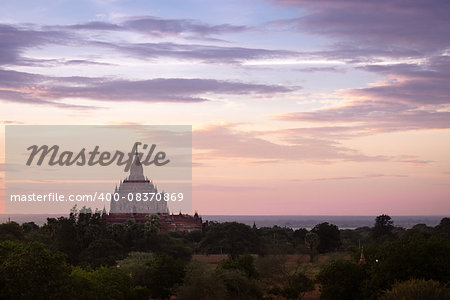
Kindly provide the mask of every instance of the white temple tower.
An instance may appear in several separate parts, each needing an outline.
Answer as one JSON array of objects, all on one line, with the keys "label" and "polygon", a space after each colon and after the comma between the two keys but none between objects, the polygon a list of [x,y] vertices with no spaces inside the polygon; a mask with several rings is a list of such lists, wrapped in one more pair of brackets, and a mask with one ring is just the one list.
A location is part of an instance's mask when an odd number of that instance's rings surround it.
[{"label": "white temple tower", "polygon": [[[166,200],[164,202],[164,195],[158,192],[157,188],[151,181],[144,177],[143,168],[142,164],[141,164],[137,150],[136,151],[134,160],[130,170],[130,175],[125,180],[121,181],[119,187],[116,186],[115,191],[115,197],[118,201],[111,200],[110,213],[144,213],[148,214],[159,213],[169,213]],[[154,195],[152,200],[152,194]]]}]

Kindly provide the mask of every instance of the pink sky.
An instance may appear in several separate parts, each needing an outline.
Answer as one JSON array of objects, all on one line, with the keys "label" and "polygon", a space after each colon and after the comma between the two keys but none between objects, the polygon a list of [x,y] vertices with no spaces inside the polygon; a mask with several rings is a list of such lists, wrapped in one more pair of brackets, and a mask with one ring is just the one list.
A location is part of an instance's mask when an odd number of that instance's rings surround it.
[{"label": "pink sky", "polygon": [[384,213],[395,215],[446,215],[450,213],[450,34],[449,4],[443,0],[434,0],[425,5],[420,1],[328,1],[212,1],[208,2],[184,1],[169,5],[164,1],[83,1],[66,5],[40,0],[37,10],[22,2],[10,1],[0,4],[0,148],[0,200],[4,201],[5,124],[50,125],[112,125],[116,124],[163,125],[193,125],[193,209],[203,214],[251,214],[376,215]]}]

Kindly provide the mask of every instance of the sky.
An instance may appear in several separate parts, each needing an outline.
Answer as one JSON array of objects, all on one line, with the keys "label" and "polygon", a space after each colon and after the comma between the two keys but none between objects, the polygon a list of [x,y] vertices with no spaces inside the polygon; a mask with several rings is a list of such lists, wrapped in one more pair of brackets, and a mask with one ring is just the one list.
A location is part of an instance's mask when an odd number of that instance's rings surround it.
[{"label": "sky", "polygon": [[71,1],[7,1],[0,3],[0,192],[4,193],[5,173],[5,126],[10,124],[45,125],[192,125],[192,174],[193,208],[201,214],[279,215],[449,215],[450,208],[450,2],[443,0],[319,1],[267,0],[213,1],[209,0],[157,1],[87,0]]}]

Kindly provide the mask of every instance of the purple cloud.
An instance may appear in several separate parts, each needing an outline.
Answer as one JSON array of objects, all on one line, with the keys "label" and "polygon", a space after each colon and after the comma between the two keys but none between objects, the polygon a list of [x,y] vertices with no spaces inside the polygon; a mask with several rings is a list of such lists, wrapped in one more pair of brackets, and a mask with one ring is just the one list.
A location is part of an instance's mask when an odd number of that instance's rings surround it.
[{"label": "purple cloud", "polygon": [[207,79],[187,79],[177,78],[165,79],[133,80],[87,77],[53,77],[21,72],[0,70],[0,98],[4,100],[28,103],[60,105],[65,106],[65,104],[54,103],[58,100],[71,97],[108,101],[131,101],[154,102],[182,102],[191,103],[207,101],[204,95],[211,93],[219,94],[250,95],[263,95],[267,96],[291,91],[290,88],[274,85],[255,84]]},{"label": "purple cloud", "polygon": [[303,32],[322,35],[348,45],[357,45],[362,48],[368,49],[373,48],[396,52],[402,49],[411,49],[421,52],[433,52],[437,49],[444,49],[450,45],[450,3],[445,0],[433,0],[425,2],[418,0],[407,1],[399,0],[368,1],[362,0],[326,1],[288,0],[272,0],[271,3],[293,6],[306,9],[306,15],[289,20],[279,21],[279,26],[283,26]]},{"label": "purple cloud", "polygon": [[160,43],[141,43],[135,44],[126,43],[92,42],[93,46],[109,48],[143,59],[151,59],[161,57],[175,58],[185,60],[198,60],[209,63],[239,63],[243,61],[254,59],[274,58],[293,57],[301,55],[293,51],[281,50],[271,50],[254,48],[234,47],[227,47],[206,45],[192,44]]},{"label": "purple cloud", "polygon": [[362,97],[374,99],[396,101],[418,105],[433,105],[450,104],[450,87],[448,80],[450,77],[450,56],[437,56],[431,58],[425,63],[420,65],[414,64],[404,64],[380,66],[376,65],[370,65],[360,68],[368,71],[387,75],[390,80],[383,85],[367,88],[348,90],[344,92],[356,97]]},{"label": "purple cloud", "polygon": [[333,67],[308,67],[306,68],[300,68],[294,69],[294,71],[301,72],[309,73],[322,72],[344,73],[346,72],[345,69]]},{"label": "purple cloud", "polygon": [[356,130],[366,130],[367,132],[386,131],[412,130],[423,129],[435,129],[450,128],[450,112],[444,111],[428,110],[419,110],[415,107],[394,103],[374,101],[356,101],[345,106],[332,108],[322,109],[311,112],[297,112],[278,115],[274,117],[279,120],[318,123],[357,123]]},{"label": "purple cloud", "polygon": [[[37,59],[21,56],[25,50],[45,45],[61,45],[77,47],[89,47],[110,49],[142,59],[152,59],[162,57],[174,58],[188,60],[198,60],[213,63],[238,63],[250,59],[273,58],[292,57],[300,55],[300,53],[284,50],[274,50],[239,47],[230,47],[194,44],[181,44],[164,42],[154,43],[129,43],[125,42],[115,43],[103,40],[98,36],[88,38],[79,30],[110,30],[117,29],[117,25],[110,26],[105,23],[96,22],[70,26],[45,26],[40,29],[35,25],[29,25],[25,26],[0,24],[0,65],[10,65],[75,64],[79,63],[88,64],[101,64],[94,61],[83,59],[68,60],[46,59]],[[197,33],[210,34],[238,30],[238,29],[228,25],[197,27],[191,24],[191,30],[196,29]],[[136,29],[120,26],[120,30],[131,31]],[[177,30],[183,30],[182,26]],[[138,22],[134,20],[128,22]]]},{"label": "purple cloud", "polygon": [[[91,22],[67,26],[61,26],[58,28],[65,28],[77,30],[102,31],[132,31],[154,36],[189,34],[205,37],[211,35],[218,35],[228,33],[242,32],[248,29],[246,26],[237,26],[228,24],[210,25],[195,20],[185,19],[163,19],[151,16],[143,16],[137,17],[129,18],[120,23],[98,22]],[[48,27],[52,29],[56,27]]]},{"label": "purple cloud", "polygon": [[32,29],[28,27],[24,28],[17,26],[8,25],[4,24],[0,24],[0,65],[5,64],[24,64],[21,57],[21,54],[25,49],[37,46],[52,44],[58,44],[69,39],[70,34],[63,32],[50,30],[46,32]]},{"label": "purple cloud", "polygon": [[428,165],[435,162],[435,161],[428,160],[424,160],[420,159],[416,156],[408,155],[403,155],[398,158],[398,162],[409,164],[415,166],[419,166]]}]

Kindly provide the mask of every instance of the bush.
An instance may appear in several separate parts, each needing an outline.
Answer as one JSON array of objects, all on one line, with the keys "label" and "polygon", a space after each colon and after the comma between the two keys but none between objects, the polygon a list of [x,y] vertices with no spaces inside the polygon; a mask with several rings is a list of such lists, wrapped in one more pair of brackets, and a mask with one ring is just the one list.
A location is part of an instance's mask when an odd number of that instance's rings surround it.
[{"label": "bush", "polygon": [[185,278],[184,279],[184,284],[178,289],[177,299],[184,300],[219,300],[226,299],[227,295],[227,290],[223,281],[219,276],[215,269],[209,267],[207,264],[196,261],[192,261],[188,266]]},{"label": "bush", "polygon": [[335,261],[327,265],[321,270],[316,279],[321,285],[321,299],[342,300],[361,299],[361,285],[364,278],[364,272],[359,265],[349,261],[339,260],[341,261]]},{"label": "bush", "polygon": [[380,300],[395,300],[400,299],[417,300],[421,300],[425,299],[430,300],[443,300],[450,299],[450,288],[443,286],[439,282],[431,280],[426,281],[422,279],[414,279],[406,281],[395,283],[391,290],[385,292],[380,298]]},{"label": "bush", "polygon": [[[73,299],[129,299],[137,299],[135,298],[147,299],[144,297],[136,297],[135,294],[139,295],[138,289],[132,287],[132,283],[130,277],[125,273],[115,267],[101,267],[94,271],[83,269],[79,267],[75,267],[72,271],[71,276],[71,283]],[[70,298],[66,296],[65,298]]]}]

